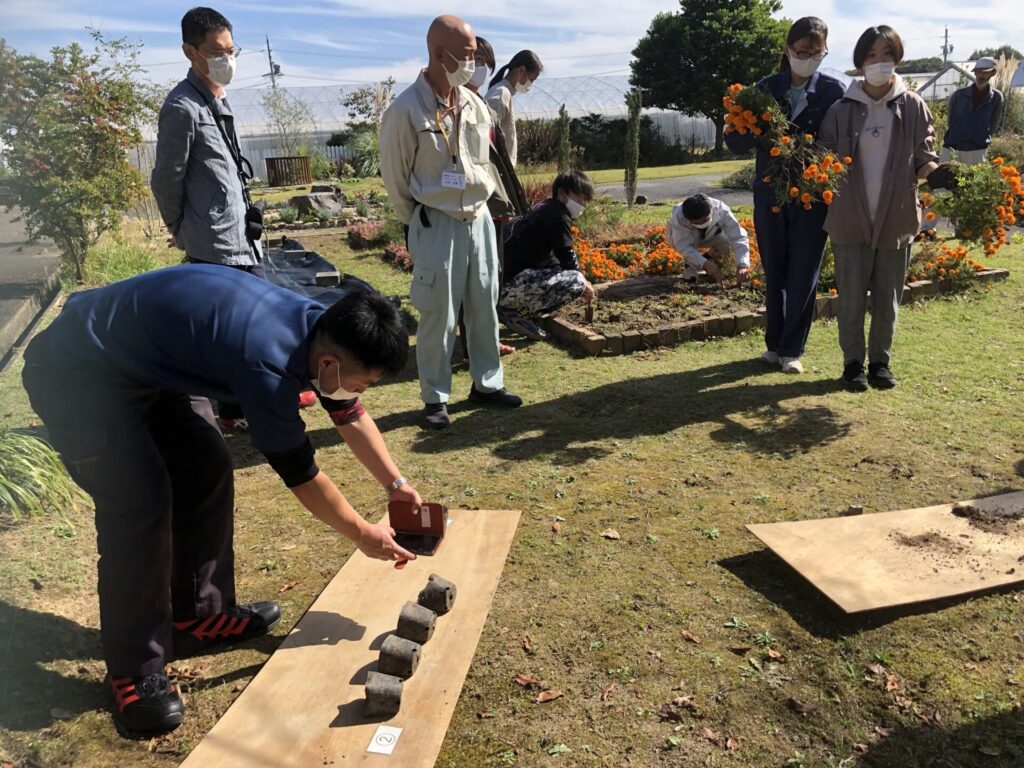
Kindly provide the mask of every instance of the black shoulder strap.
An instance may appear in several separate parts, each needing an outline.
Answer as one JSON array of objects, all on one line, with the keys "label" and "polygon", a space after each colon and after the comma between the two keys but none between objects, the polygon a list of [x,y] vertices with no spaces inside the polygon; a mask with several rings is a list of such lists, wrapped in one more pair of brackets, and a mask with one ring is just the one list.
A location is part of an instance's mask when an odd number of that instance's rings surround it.
[{"label": "black shoulder strap", "polygon": [[248,160],[242,155],[237,141],[228,135],[222,117],[213,107],[211,103],[204,93],[192,83],[188,83],[204,102],[210,111],[232,158],[235,163],[237,171],[242,187],[243,197],[247,207],[252,207],[252,202],[248,190],[248,182],[253,176],[252,167]]}]

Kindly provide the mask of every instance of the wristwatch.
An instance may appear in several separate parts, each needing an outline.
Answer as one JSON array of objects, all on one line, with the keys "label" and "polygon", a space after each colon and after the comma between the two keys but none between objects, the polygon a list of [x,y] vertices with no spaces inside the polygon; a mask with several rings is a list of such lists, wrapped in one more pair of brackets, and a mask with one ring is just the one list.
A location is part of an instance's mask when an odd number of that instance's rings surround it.
[{"label": "wristwatch", "polygon": [[387,485],[385,489],[387,494],[390,496],[396,490],[404,485],[408,484],[407,478],[400,476],[394,480],[394,481]]}]

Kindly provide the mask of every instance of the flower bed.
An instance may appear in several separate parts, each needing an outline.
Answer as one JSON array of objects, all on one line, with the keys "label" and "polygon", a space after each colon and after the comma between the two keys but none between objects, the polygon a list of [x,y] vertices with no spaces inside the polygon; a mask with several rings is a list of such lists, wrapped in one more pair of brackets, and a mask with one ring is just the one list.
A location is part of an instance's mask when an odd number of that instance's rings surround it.
[{"label": "flower bed", "polygon": [[347,238],[350,246],[354,249],[362,249],[384,244],[380,242],[383,228],[381,221],[370,220],[350,224],[347,233]]}]

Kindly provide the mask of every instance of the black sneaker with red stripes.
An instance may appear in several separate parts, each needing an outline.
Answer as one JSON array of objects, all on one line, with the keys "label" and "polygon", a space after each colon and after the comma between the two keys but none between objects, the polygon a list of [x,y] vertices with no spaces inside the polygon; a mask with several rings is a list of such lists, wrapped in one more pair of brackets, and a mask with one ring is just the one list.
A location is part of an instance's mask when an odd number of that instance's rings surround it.
[{"label": "black sneaker with red stripes", "polygon": [[164,733],[175,729],[183,722],[184,706],[176,689],[164,673],[156,673],[144,676],[116,678],[107,677],[114,699],[114,717],[118,725],[131,733],[144,734]]},{"label": "black sneaker with red stripes", "polygon": [[217,642],[240,641],[265,634],[276,626],[280,621],[281,613],[279,605],[272,601],[261,601],[252,603],[233,606],[220,613],[205,617],[173,623],[175,655],[180,657],[201,651],[208,646]]}]

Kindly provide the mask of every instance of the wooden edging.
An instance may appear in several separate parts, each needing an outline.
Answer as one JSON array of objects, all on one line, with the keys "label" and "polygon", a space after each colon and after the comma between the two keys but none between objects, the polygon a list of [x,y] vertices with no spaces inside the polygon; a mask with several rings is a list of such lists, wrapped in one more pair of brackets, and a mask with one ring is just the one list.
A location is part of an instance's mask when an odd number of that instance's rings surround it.
[{"label": "wooden edging", "polygon": [[[586,355],[595,356],[611,356],[628,354],[644,349],[671,346],[688,341],[696,341],[710,338],[735,336],[765,325],[765,308],[761,307],[755,311],[742,311],[734,314],[714,316],[672,323],[656,328],[603,335],[555,316],[543,319],[542,325],[549,334]],[[952,291],[953,285],[951,280],[923,280],[912,282],[904,286],[901,303],[934,296]],[[815,319],[835,318],[838,305],[838,296],[823,295],[816,298]],[[986,269],[974,273],[973,279],[987,282],[1007,279],[1010,271],[1003,269]]]}]

